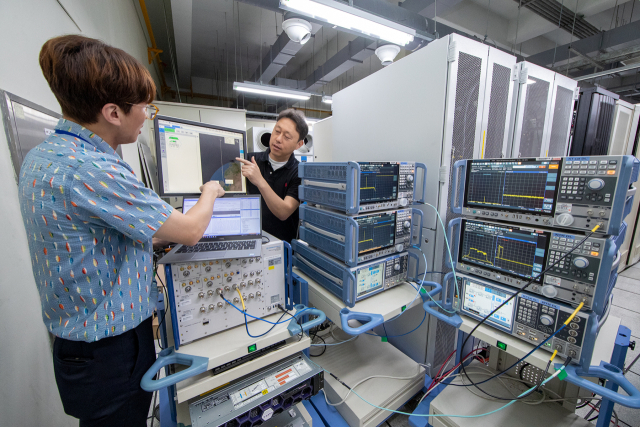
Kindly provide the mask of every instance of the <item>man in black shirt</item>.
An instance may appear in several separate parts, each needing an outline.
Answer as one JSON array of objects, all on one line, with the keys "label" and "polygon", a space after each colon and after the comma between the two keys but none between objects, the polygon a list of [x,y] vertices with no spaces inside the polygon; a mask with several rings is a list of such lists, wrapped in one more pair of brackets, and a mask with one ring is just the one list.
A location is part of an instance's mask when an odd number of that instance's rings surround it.
[{"label": "man in black shirt", "polygon": [[266,152],[247,153],[248,160],[237,158],[242,164],[242,173],[248,180],[247,186],[249,194],[262,194],[262,224],[263,230],[284,241],[291,242],[297,235],[297,230],[299,219],[298,209],[300,202],[298,196],[298,187],[301,181],[298,177],[298,161],[292,153],[302,146],[308,133],[308,128],[304,115],[299,110],[287,109],[280,113],[270,139],[269,147]]}]

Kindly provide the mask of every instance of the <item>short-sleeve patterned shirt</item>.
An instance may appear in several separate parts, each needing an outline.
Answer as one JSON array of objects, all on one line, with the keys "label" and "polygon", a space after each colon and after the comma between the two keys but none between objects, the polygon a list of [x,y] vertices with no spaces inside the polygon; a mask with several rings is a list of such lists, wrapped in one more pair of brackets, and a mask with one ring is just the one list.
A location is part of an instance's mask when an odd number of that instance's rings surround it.
[{"label": "short-sleeve patterned shirt", "polygon": [[62,118],[53,133],[26,155],[19,177],[19,192],[22,215],[29,242],[34,277],[39,291],[44,322],[50,332],[65,339],[90,342],[120,334],[135,327],[150,316],[155,306],[158,291],[152,287],[153,269],[151,237],[172,212],[172,208],[139,181],[131,169],[105,141],[87,129]]}]

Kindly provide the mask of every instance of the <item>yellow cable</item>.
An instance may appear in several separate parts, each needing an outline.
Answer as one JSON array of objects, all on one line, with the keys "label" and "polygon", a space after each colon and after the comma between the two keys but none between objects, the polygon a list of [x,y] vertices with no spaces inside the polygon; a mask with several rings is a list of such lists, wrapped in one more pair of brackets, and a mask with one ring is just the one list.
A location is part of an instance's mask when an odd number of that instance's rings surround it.
[{"label": "yellow cable", "polygon": [[550,362],[552,362],[556,355],[557,355],[558,351],[559,350],[554,350],[554,352],[551,357],[549,361]]},{"label": "yellow cable", "polygon": [[582,308],[584,306],[584,302],[581,302],[579,305],[564,323],[564,325],[568,325],[573,319],[576,315]]},{"label": "yellow cable", "polygon": [[247,312],[246,311],[246,307],[245,306],[243,297],[239,290],[240,289],[236,287],[235,289],[239,295],[241,303],[242,303],[243,311]]},{"label": "yellow cable", "polygon": [[591,231],[592,233],[596,231],[600,226],[599,224],[595,226]]}]

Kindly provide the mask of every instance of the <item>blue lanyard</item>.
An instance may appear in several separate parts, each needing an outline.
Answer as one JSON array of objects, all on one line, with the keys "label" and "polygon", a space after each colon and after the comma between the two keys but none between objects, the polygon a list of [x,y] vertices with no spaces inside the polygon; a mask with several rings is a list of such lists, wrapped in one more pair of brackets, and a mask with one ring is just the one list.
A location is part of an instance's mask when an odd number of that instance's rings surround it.
[{"label": "blue lanyard", "polygon": [[67,131],[57,129],[56,128],[55,133],[59,134],[63,134],[75,137],[80,139],[89,144],[94,145],[92,144],[81,136],[77,134],[72,133]]}]

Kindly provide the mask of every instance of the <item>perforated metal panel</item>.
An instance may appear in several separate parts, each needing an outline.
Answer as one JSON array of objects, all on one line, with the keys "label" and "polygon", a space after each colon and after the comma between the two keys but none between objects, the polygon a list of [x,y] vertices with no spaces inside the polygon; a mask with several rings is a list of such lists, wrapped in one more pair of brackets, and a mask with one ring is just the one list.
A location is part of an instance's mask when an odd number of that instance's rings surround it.
[{"label": "perforated metal panel", "polygon": [[544,128],[547,110],[547,102],[550,86],[550,82],[530,76],[529,75],[526,91],[526,97],[518,157],[540,157],[544,134]]},{"label": "perforated metal panel", "polygon": [[[456,94],[454,108],[454,116],[450,162],[448,166],[449,173],[447,201],[451,199],[452,185],[452,172],[454,163],[459,160],[473,158],[477,116],[478,112],[478,102],[481,77],[482,59],[463,52],[459,52]],[[460,215],[452,213],[447,206],[445,224]],[[442,261],[442,271],[449,271]]]},{"label": "perforated metal panel", "polygon": [[436,339],[435,352],[433,356],[433,360],[432,367],[437,370],[440,368],[454,348],[454,344],[456,339],[456,333],[457,329],[452,326],[433,318],[436,323]]},{"label": "perforated metal panel", "polygon": [[572,115],[573,95],[573,91],[558,85],[556,93],[555,106],[554,106],[550,139],[548,152],[548,156],[565,156],[566,154],[570,130],[569,125]]},{"label": "perforated metal panel", "polygon": [[508,67],[495,63],[493,65],[493,74],[490,91],[489,116],[485,140],[485,145],[484,158],[501,158],[505,131],[509,93],[511,71]]}]

